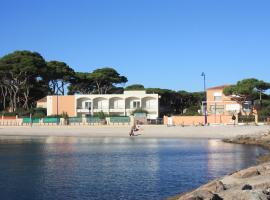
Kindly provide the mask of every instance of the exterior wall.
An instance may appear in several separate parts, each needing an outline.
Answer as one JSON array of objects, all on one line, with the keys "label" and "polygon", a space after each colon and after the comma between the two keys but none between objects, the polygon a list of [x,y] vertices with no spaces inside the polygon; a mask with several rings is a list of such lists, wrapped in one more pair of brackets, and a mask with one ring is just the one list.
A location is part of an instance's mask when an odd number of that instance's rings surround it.
[{"label": "exterior wall", "polygon": [[39,108],[47,108],[47,102],[37,102],[37,103],[36,107]]},{"label": "exterior wall", "polygon": [[[204,116],[174,116],[172,117],[173,125],[197,125],[204,124]],[[208,123],[213,124],[231,124],[233,123],[232,116],[228,116],[224,115],[214,116],[212,115],[207,117],[208,119]],[[166,116],[164,116],[164,124],[168,124],[168,117]]]},{"label": "exterior wall", "polygon": [[[194,125],[203,124],[204,122],[204,116],[174,116],[173,115],[172,120],[173,125]],[[168,124],[168,117],[166,116],[164,116],[164,124]]]},{"label": "exterior wall", "polygon": [[58,112],[59,115],[63,113],[63,112],[67,112],[67,113],[70,117],[74,117],[76,116],[75,107],[75,97],[70,95],[68,96],[58,96],[58,100],[57,99],[57,96],[48,96],[47,99],[47,114],[48,116],[52,115],[56,115],[57,113],[57,101],[58,101]]},{"label": "exterior wall", "polygon": [[[241,107],[236,101],[232,101],[230,97],[224,95],[223,92],[223,88],[218,88],[220,89],[208,89],[207,92],[207,109],[208,115],[231,115],[239,113],[241,109]],[[224,108],[224,112],[222,113],[217,112],[220,106]],[[215,99],[215,95],[216,96],[220,94],[221,95],[219,100]],[[216,113],[211,110],[211,106],[215,108]]]},{"label": "exterior wall", "polygon": [[[125,91],[124,94],[115,94],[93,95],[82,95],[62,96],[58,96],[58,113],[61,114],[64,112],[67,112],[69,116],[73,116],[93,114],[101,111],[107,114],[116,115],[128,116],[137,108],[133,108],[133,101],[136,101],[139,108],[146,110],[150,113],[146,116],[150,119],[156,119],[159,115],[159,98],[158,94],[148,94],[144,91]],[[47,115],[56,115],[57,111],[57,96],[47,96]],[[84,104],[89,101],[89,104]]]}]

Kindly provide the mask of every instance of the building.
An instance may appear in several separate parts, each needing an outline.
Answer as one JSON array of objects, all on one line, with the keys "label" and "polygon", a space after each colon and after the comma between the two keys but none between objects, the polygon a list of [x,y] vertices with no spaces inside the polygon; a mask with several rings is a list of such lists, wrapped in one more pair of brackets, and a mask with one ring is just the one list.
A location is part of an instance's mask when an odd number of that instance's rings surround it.
[{"label": "building", "polygon": [[[249,115],[255,110],[252,110],[252,102],[247,101],[242,105],[236,101],[230,96],[226,96],[223,92],[224,88],[229,85],[224,85],[222,86],[213,87],[207,89],[207,122],[211,124],[234,124],[232,117],[234,114],[236,118],[236,122],[238,122],[238,114],[241,113],[244,115]],[[200,111],[201,115],[195,116],[174,116],[168,120],[168,117],[164,116],[164,124],[168,124],[168,121],[174,125],[195,125],[204,124],[205,122],[204,115],[203,117],[204,111],[203,106],[206,102],[202,102],[202,110]]]},{"label": "building", "polygon": [[241,105],[230,96],[226,96],[223,92],[224,88],[228,86],[229,85],[225,85],[223,86],[213,87],[208,89],[207,92],[207,114],[210,116],[217,116],[215,115],[222,116],[228,116],[237,115],[240,113],[250,114],[252,110],[252,102],[248,101],[243,104],[245,105]]},{"label": "building", "polygon": [[[86,116],[90,115],[92,116],[96,113],[100,112],[104,112],[105,114],[123,116],[130,116],[134,110],[138,109],[142,109],[148,111],[147,118],[150,119],[154,119],[158,118],[159,114],[159,94],[146,94],[146,91],[124,91],[124,94],[101,94],[103,95],[95,94],[82,94],[59,96],[47,96],[46,100],[47,116],[56,115],[65,112],[71,117],[80,116]],[[37,106],[42,104],[38,100]],[[42,105],[44,106],[44,102]]]},{"label": "building", "polygon": [[47,108],[47,97],[43,97],[45,98],[40,99],[35,103],[37,103],[37,107],[40,108]]}]

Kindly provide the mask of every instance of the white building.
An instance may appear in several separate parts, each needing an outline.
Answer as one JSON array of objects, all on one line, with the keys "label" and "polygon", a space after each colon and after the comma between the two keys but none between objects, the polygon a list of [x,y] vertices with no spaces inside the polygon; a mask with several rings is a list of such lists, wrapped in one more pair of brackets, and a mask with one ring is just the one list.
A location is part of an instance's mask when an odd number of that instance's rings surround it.
[{"label": "white building", "polygon": [[47,96],[47,100],[46,104],[47,110],[47,115],[53,115],[60,114],[66,111],[69,116],[80,116],[93,115],[99,112],[103,112],[110,115],[130,116],[134,110],[138,109],[142,109],[148,111],[147,118],[150,119],[154,119],[158,118],[159,114],[159,94],[148,94],[144,91],[124,91],[124,94],[105,94],[101,95],[95,94],[81,94],[61,96]]}]

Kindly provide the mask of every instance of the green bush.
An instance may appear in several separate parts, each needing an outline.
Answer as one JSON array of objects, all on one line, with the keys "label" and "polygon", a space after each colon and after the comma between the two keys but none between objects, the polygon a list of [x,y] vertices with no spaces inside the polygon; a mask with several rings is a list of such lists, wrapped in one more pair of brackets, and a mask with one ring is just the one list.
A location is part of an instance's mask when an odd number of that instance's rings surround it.
[{"label": "green bush", "polygon": [[135,113],[143,113],[148,114],[148,111],[140,108],[139,109],[135,109],[132,113],[133,116]]},{"label": "green bush", "polygon": [[15,112],[3,112],[2,114],[5,116],[16,116],[18,114]]},{"label": "green bush", "polygon": [[94,117],[98,117],[100,119],[107,119],[105,118],[109,116],[102,111],[101,112],[95,113],[94,112]]},{"label": "green bush", "polygon": [[186,112],[182,115],[187,116],[198,116],[203,115],[197,111],[201,109],[199,106],[189,106],[191,107],[187,108]]}]

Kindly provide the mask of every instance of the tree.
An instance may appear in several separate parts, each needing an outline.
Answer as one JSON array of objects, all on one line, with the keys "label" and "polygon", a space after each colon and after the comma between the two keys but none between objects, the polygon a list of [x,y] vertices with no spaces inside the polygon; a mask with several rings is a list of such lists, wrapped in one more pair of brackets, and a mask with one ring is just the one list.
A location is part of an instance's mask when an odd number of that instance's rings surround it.
[{"label": "tree", "polygon": [[139,90],[145,90],[144,86],[140,84],[132,84],[134,85],[130,85],[125,88],[126,91]]},{"label": "tree", "polygon": [[67,93],[70,94],[89,94],[94,93],[96,89],[95,90],[95,85],[94,81],[90,78],[91,73],[83,72],[76,72],[68,87],[69,92]]},{"label": "tree", "polygon": [[231,96],[232,100],[234,100],[240,104],[243,105],[243,103],[247,101],[251,101],[255,99],[256,95],[256,85],[258,84],[258,80],[253,78],[249,79],[245,79],[241,81],[238,81],[236,85],[234,85],[228,86],[224,88],[223,93],[228,96]]},{"label": "tree", "polygon": [[97,69],[92,72],[90,76],[90,78],[94,81],[96,88],[97,93],[100,94],[107,94],[109,90],[113,88],[113,86],[120,84],[125,83],[128,81],[126,77],[124,76],[120,76],[120,75],[115,69],[111,68],[100,68],[102,69]]},{"label": "tree", "polygon": [[[231,96],[232,100],[234,100],[243,106],[246,101],[252,101],[253,103],[253,109],[254,107],[259,115],[259,112],[262,108],[262,96],[265,91],[270,88],[270,84],[263,81],[260,81],[256,79],[252,78],[250,79],[245,79],[241,81],[238,81],[236,85],[229,86],[223,89],[225,90],[223,91],[225,95]],[[259,99],[260,103],[258,104],[256,99],[258,99],[258,91],[259,93]]]},{"label": "tree", "polygon": [[256,88],[258,92],[259,90],[260,102],[261,104],[262,102],[262,95],[266,90],[270,89],[270,83],[267,83],[261,80],[259,81],[255,84],[255,88]]},{"label": "tree", "polygon": [[74,77],[75,73],[73,69],[69,67],[66,63],[57,61],[49,61],[51,62],[47,62],[47,71],[46,75],[47,75],[48,86],[51,92],[51,94],[58,94],[60,91],[60,94],[64,95],[65,93],[65,86],[71,82]]},{"label": "tree", "polygon": [[178,92],[171,90],[167,89],[155,88],[148,88],[146,89],[147,93],[155,93],[159,94],[161,98],[159,102],[160,106],[160,115],[171,115],[175,114],[180,115],[199,115],[198,110],[200,110],[201,106],[201,101],[202,103],[204,97],[204,93],[203,92],[191,93],[184,91],[178,91]]},{"label": "tree", "polygon": [[8,95],[9,106],[13,112],[16,110],[18,106],[22,106],[23,108],[28,109],[29,107],[29,96],[32,89],[36,87],[43,80],[43,76],[46,69],[46,64],[44,59],[39,53],[27,51],[16,51],[5,56],[0,59],[1,88],[1,93],[3,100],[4,110],[6,106],[6,98]]}]

